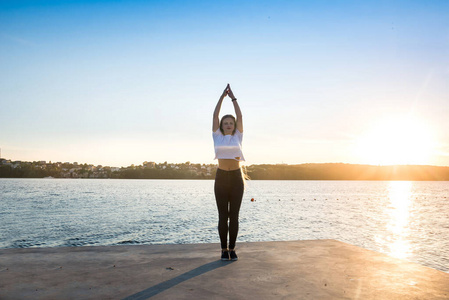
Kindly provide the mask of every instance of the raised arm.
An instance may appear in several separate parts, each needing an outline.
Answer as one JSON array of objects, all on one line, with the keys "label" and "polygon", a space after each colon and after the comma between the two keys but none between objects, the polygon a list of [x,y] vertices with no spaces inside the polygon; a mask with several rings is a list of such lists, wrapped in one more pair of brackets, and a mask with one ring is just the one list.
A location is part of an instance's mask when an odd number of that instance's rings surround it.
[{"label": "raised arm", "polygon": [[227,95],[228,93],[229,88],[229,84],[228,84],[220,97],[214,111],[213,118],[213,125],[212,129],[214,133],[219,127],[219,114],[223,100]]},{"label": "raised arm", "polygon": [[243,132],[243,127],[242,114],[239,106],[237,102],[237,98],[234,95],[229,85],[228,91],[227,93],[232,100],[236,116],[236,127],[242,134]]}]

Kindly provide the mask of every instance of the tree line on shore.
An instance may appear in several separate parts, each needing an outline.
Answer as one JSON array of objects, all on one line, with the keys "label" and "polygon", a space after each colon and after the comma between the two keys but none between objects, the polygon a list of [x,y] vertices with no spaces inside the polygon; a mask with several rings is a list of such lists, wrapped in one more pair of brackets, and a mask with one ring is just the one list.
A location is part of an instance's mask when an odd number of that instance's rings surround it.
[{"label": "tree line on shore", "polygon": [[310,164],[290,165],[253,165],[248,168],[248,173],[251,179],[258,180],[397,180],[420,181],[445,181],[449,180],[449,167],[430,166],[420,165],[404,165],[382,166],[335,163],[308,163]]},{"label": "tree line on shore", "polygon": [[[401,180],[424,181],[436,181],[449,180],[449,167],[414,165],[380,166],[337,163],[309,163],[296,165],[278,164],[271,164],[251,165],[244,168],[249,178],[253,180]],[[63,178],[106,178],[129,179],[214,179],[217,165],[209,164],[192,164],[188,162],[180,164],[170,164],[166,162],[159,164],[146,162],[138,166],[131,165],[127,167],[115,168],[82,164],[43,164],[39,162],[22,162],[16,165],[6,164],[0,165],[0,178],[42,178],[46,177]]]}]

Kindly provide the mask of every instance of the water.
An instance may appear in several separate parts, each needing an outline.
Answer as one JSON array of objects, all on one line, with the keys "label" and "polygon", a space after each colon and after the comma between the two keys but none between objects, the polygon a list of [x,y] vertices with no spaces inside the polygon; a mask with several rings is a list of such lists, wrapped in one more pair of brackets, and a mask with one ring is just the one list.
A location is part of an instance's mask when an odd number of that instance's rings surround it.
[{"label": "water", "polygon": [[[217,222],[217,212],[213,192],[213,180],[128,180],[74,179],[0,179],[0,248],[13,248],[136,244],[195,243],[218,243]],[[449,182],[365,181],[250,181],[246,189],[241,210],[238,242],[289,240],[334,239],[449,272],[449,223],[447,219],[449,211]]]}]

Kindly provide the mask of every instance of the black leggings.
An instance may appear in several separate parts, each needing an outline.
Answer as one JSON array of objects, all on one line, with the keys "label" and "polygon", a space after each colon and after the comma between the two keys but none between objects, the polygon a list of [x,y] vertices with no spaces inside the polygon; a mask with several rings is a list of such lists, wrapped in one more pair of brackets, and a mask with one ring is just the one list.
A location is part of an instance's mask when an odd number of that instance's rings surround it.
[{"label": "black leggings", "polygon": [[[227,234],[229,229],[229,249],[234,249],[238,232],[239,224],[239,212],[242,200],[244,189],[244,184],[241,171],[239,168],[238,170],[226,171],[221,169],[217,169],[214,188],[219,217],[218,228],[222,250],[227,248]],[[229,227],[228,224],[228,218],[229,220]]]}]

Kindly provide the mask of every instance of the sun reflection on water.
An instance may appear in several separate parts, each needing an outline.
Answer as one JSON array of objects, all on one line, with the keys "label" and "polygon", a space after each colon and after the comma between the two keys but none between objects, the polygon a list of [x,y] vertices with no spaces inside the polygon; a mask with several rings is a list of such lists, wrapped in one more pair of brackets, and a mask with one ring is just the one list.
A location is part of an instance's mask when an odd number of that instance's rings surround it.
[{"label": "sun reflection on water", "polygon": [[389,181],[388,191],[389,205],[385,208],[386,212],[389,217],[389,220],[387,224],[387,231],[389,232],[389,236],[385,242],[386,242],[389,249],[389,255],[403,259],[408,258],[411,254],[411,246],[407,237],[409,232],[409,227],[411,215],[410,214],[410,210],[412,202],[412,182],[406,181]]}]

